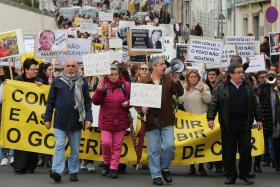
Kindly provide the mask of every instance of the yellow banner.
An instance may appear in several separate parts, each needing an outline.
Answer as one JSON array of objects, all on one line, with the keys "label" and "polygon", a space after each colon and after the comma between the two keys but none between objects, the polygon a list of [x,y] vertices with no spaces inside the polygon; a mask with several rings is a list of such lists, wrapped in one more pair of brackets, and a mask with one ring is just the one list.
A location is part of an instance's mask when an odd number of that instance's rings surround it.
[{"label": "yellow banner", "polygon": [[[2,121],[0,143],[3,147],[29,151],[47,154],[54,154],[54,141],[53,129],[47,130],[43,123],[43,119],[49,88],[49,86],[41,86],[39,87],[34,84],[16,81],[8,80],[5,86],[2,115]],[[187,164],[208,162],[221,160],[221,153],[220,130],[217,120],[216,122],[216,128],[212,130],[208,128],[205,115],[197,115],[188,113],[181,111],[176,112],[177,122],[174,133],[176,150],[173,164]],[[98,129],[87,130],[83,128],[80,146],[80,158],[83,159],[102,161],[102,153],[100,143],[100,133]],[[136,155],[130,133],[128,132],[123,143],[121,163],[136,163]],[[263,132],[252,129],[252,142],[253,146],[252,155],[259,155],[264,153]],[[147,163],[147,150],[145,141],[143,149],[142,163]],[[66,156],[68,156],[70,149],[68,143],[66,143]],[[140,127],[140,121],[137,122],[137,133]]]},{"label": "yellow banner", "polygon": [[14,30],[13,32],[9,32],[2,34],[0,34],[0,39],[4,39],[14,37],[16,37],[16,33]]}]

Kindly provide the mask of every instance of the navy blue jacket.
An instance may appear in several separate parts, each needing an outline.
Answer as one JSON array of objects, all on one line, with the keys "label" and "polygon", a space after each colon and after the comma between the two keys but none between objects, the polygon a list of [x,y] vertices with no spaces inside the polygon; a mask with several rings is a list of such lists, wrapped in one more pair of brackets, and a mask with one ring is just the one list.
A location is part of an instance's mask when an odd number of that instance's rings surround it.
[{"label": "navy blue jacket", "polygon": [[[74,94],[75,86],[70,90],[69,86],[64,82],[58,78],[55,78],[51,86],[48,98],[44,120],[46,122],[51,122],[52,120],[53,111],[55,108],[54,119],[54,128],[56,128],[65,131],[75,131],[83,129],[83,124],[79,120],[79,113],[77,109],[74,109],[75,103]],[[89,91],[87,81],[83,79],[84,82],[83,87],[83,91],[85,110],[86,116],[84,121],[92,121],[91,99],[89,95]]]}]

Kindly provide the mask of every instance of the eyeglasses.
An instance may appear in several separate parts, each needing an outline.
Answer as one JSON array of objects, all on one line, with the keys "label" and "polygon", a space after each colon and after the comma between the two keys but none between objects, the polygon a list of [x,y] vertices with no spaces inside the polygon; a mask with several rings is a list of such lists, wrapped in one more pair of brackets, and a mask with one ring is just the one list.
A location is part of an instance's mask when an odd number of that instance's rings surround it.
[{"label": "eyeglasses", "polygon": [[73,67],[72,68],[77,67],[74,65],[67,65],[65,66],[69,68],[69,67]]},{"label": "eyeglasses", "polygon": [[140,70],[145,71],[149,70],[147,69],[149,68],[140,68]]}]

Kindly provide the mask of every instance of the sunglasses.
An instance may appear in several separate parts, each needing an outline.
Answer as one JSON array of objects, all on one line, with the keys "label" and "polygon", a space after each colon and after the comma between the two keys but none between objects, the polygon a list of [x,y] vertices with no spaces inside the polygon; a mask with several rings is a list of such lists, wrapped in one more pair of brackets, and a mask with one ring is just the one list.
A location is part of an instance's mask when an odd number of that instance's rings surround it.
[{"label": "sunglasses", "polygon": [[72,68],[77,67],[74,65],[67,65],[65,66],[69,68],[69,67],[73,67]]},{"label": "sunglasses", "polygon": [[146,68],[140,68],[140,70],[145,71],[149,70]]}]

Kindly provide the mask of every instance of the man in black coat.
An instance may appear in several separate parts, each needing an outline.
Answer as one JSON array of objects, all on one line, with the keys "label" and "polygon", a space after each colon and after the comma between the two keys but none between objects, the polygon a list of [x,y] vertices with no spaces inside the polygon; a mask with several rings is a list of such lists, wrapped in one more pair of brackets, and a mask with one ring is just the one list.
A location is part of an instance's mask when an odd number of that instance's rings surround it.
[{"label": "man in black coat", "polygon": [[243,180],[247,184],[253,184],[254,182],[249,179],[249,173],[251,169],[251,159],[252,161],[251,152],[252,148],[251,141],[251,130],[254,119],[255,118],[257,122],[257,129],[262,129],[262,122],[261,112],[255,93],[249,84],[245,81],[244,72],[242,65],[242,63],[231,63],[228,69],[229,76],[226,82],[218,85],[214,92],[211,102],[208,107],[207,118],[209,128],[213,129],[215,125],[214,120],[218,111],[219,113],[219,121],[221,130],[222,146],[222,158],[227,179],[224,184],[234,184],[238,175],[236,167],[236,159],[237,147],[240,155],[239,168],[239,178]]},{"label": "man in black coat", "polygon": [[54,134],[56,143],[55,144],[55,153],[53,158],[52,169],[50,176],[56,182],[61,182],[61,174],[63,173],[65,165],[64,158],[65,145],[66,137],[68,137],[71,151],[68,161],[68,165],[70,178],[70,181],[77,181],[78,179],[77,175],[79,171],[79,151],[81,135],[81,131],[84,122],[87,128],[91,127],[92,120],[91,101],[89,94],[87,81],[78,72],[78,65],[76,61],[72,60],[67,60],[64,64],[64,71],[62,76],[54,79],[49,93],[48,98],[44,120],[47,129],[51,128],[53,112],[55,108],[54,119]]}]

